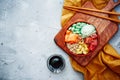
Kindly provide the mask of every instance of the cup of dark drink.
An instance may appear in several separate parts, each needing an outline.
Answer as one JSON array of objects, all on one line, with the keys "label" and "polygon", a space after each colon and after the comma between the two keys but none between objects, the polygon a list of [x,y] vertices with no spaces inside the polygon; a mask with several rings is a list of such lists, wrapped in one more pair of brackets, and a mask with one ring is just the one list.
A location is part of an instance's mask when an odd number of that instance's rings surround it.
[{"label": "cup of dark drink", "polygon": [[65,62],[64,58],[60,55],[54,54],[56,55],[52,55],[48,58],[47,62],[47,66],[50,71],[54,73],[59,73],[63,70],[65,66]]}]

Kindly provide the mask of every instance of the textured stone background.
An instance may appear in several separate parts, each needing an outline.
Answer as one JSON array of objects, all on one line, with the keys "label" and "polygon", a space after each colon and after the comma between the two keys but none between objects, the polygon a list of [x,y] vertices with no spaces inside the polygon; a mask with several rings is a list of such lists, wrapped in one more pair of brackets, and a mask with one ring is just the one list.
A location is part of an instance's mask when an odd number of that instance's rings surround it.
[{"label": "textured stone background", "polygon": [[[62,4],[63,6],[63,0],[0,0],[0,80],[83,80],[83,75],[80,73],[75,72],[71,67],[68,56],[59,48],[56,45],[53,40],[55,35],[57,34],[61,27],[60,23]],[[47,58],[53,54],[61,54],[65,59],[66,65],[64,71],[59,74],[54,74],[52,73],[48,70],[46,62],[47,62]],[[119,32],[112,38],[110,42],[117,50],[120,54],[120,30],[119,28]],[[120,6],[119,5],[116,9],[119,13],[120,11]]]}]

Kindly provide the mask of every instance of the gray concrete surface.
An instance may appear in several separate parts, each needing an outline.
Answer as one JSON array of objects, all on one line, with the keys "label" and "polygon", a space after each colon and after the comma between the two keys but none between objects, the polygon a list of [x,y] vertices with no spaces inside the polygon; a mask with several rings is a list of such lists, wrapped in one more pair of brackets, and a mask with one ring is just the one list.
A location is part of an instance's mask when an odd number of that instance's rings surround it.
[{"label": "gray concrete surface", "polygon": [[[83,80],[83,75],[73,70],[70,64],[69,60],[68,55],[64,52],[55,44],[53,40],[55,35],[56,35],[61,28],[60,22],[61,16],[61,11],[63,3],[63,0],[0,0],[0,80]],[[47,67],[47,58],[53,54],[61,54],[65,59],[66,64],[65,68],[62,72],[58,74],[54,74],[49,71]],[[120,54],[120,28],[119,31],[110,41],[110,42],[114,47]],[[119,13],[120,11],[120,6],[119,5],[116,9]]]}]

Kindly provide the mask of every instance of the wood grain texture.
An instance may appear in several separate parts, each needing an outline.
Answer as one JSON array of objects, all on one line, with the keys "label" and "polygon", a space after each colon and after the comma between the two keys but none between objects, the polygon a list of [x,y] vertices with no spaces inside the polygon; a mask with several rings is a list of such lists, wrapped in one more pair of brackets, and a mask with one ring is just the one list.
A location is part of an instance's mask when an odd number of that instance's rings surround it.
[{"label": "wood grain texture", "polygon": [[[114,22],[112,22],[108,20],[103,19],[88,15],[80,13],[76,13],[64,26],[60,31],[55,37],[54,39],[55,43],[69,55],[80,64],[80,65],[85,66],[90,62],[90,60],[94,58],[103,47],[113,36],[117,31],[118,29],[118,24]],[[92,52],[89,53],[85,55],[75,54],[70,51],[66,46],[64,39],[65,39],[65,34],[67,29],[74,23],[76,23],[77,22],[85,22],[91,24],[95,26],[99,37],[98,40],[98,45],[96,49]],[[107,6],[102,10],[105,10],[110,11],[112,9],[117,5],[119,5],[115,3],[116,5],[112,5],[110,4],[114,4],[113,0],[110,0],[110,1]],[[96,9],[91,2],[90,3],[89,1],[85,3],[85,4],[81,7],[88,8]],[[91,13],[96,14],[108,17],[110,15],[99,13],[93,12]]]}]

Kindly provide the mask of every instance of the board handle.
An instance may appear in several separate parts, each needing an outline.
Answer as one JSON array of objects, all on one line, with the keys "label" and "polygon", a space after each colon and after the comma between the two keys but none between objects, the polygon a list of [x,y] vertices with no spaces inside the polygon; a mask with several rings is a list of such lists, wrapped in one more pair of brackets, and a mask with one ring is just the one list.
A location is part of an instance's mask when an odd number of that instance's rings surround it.
[{"label": "board handle", "polygon": [[112,0],[114,4],[113,7],[114,8],[118,5],[120,4],[120,0],[114,1],[116,0]]},{"label": "board handle", "polygon": [[120,4],[120,0],[114,1],[116,0],[110,0],[106,6],[107,7],[103,8],[103,10],[110,11],[116,7],[116,6]]}]

